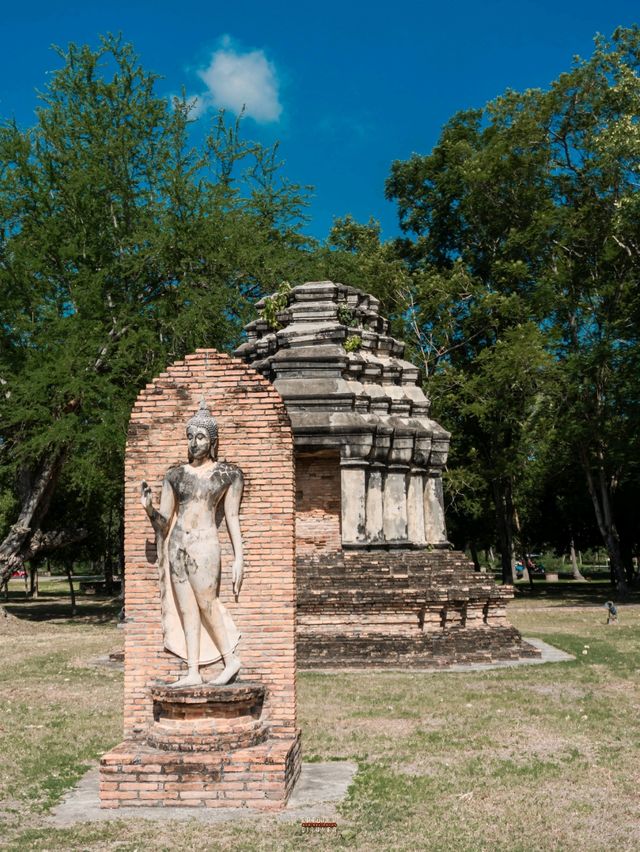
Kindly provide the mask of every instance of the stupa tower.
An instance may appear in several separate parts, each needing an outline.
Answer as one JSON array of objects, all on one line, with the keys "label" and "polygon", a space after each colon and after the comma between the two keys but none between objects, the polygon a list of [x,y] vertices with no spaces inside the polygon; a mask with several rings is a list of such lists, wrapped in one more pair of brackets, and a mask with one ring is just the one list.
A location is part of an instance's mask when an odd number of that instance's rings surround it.
[{"label": "stupa tower", "polygon": [[355,288],[327,281],[305,283],[290,289],[286,306],[267,322],[266,299],[256,305],[262,316],[246,326],[247,340],[235,352],[272,382],[284,401],[293,428],[297,495],[296,530],[298,606],[298,659],[301,666],[426,665],[513,658],[538,655],[507,622],[505,608],[512,591],[496,585],[487,575],[476,573],[464,554],[452,550],[446,534],[442,478],[451,435],[429,416],[429,401],[419,383],[419,368],[403,358],[405,344],[389,335],[389,322],[379,315],[379,300]]}]

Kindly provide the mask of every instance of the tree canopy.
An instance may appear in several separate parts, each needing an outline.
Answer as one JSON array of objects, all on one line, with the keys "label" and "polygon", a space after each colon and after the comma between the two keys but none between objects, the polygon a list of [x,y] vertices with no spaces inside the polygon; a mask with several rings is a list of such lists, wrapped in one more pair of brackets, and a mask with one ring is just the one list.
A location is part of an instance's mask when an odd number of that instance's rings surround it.
[{"label": "tree canopy", "polygon": [[0,124],[0,487],[0,581],[25,559],[37,559],[55,547],[112,560],[119,550],[124,439],[130,408],[140,388],[168,364],[200,346],[232,349],[258,298],[303,280],[330,278],[365,289],[379,298],[396,334],[408,338],[411,357],[422,366],[435,417],[454,435],[447,479],[450,529],[456,544],[476,549],[499,541],[505,581],[511,580],[515,558],[534,546],[593,545],[595,529],[606,548],[620,590],[633,579],[632,555],[638,552],[640,349],[638,336],[640,252],[640,31],[636,27],[596,39],[592,57],[575,61],[547,90],[509,91],[483,107],[458,113],[446,124],[433,150],[392,164],[385,195],[397,203],[402,238],[384,242],[376,221],[360,224],[348,215],[337,219],[324,245],[302,236],[306,189],[287,182],[276,150],[244,139],[240,121],[218,113],[204,131],[195,132],[191,106],[185,97],[166,99],[157,95],[157,77],[142,69],[132,47],[109,35],[96,50],[75,44],[57,52],[61,64],[42,93],[34,127]]},{"label": "tree canopy", "polygon": [[623,538],[616,517],[619,498],[637,487],[639,311],[638,170],[640,151],[640,32],[636,28],[616,30],[610,42],[598,36],[592,57],[578,60],[545,91],[508,92],[481,109],[458,114],[448,123],[432,153],[393,164],[386,188],[387,197],[396,201],[405,238],[397,241],[397,250],[413,271],[414,291],[409,309],[416,340],[422,351],[436,408],[445,425],[462,438],[459,459],[491,493],[498,520],[505,579],[513,556],[513,530],[530,494],[529,472],[535,469],[539,477],[557,476],[559,459],[569,468],[580,465],[592,503],[595,517],[620,588],[625,588],[631,573],[631,552],[637,545],[637,534],[625,528]]},{"label": "tree canopy", "polygon": [[[88,525],[102,531],[119,503],[122,455],[129,411],[139,389],[170,362],[203,345],[227,349],[235,343],[255,299],[274,289],[283,278],[293,277],[304,258],[304,239],[298,234],[305,194],[282,179],[275,150],[242,140],[238,126],[219,114],[201,143],[196,146],[190,133],[190,106],[183,97],[170,101],[155,94],[157,78],[142,69],[130,45],[108,36],[97,51],[73,45],[58,54],[63,62],[42,94],[35,127],[24,130],[11,121],[0,126],[0,293],[2,321],[0,328],[0,481],[4,486],[5,522],[14,522],[0,551],[4,576],[17,561],[50,546],[86,539]],[[18,482],[18,505],[6,498]],[[54,488],[58,495],[55,512],[48,512]]]}]

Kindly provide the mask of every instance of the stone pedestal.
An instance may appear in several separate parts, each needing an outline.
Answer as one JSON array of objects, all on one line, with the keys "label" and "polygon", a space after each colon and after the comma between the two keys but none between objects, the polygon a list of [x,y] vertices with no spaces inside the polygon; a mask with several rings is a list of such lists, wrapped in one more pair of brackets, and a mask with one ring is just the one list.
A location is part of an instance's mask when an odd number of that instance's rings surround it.
[{"label": "stone pedestal", "polygon": [[101,762],[100,779],[100,798],[102,808],[137,807],[251,807],[273,812],[283,808],[299,775],[301,758],[299,735],[284,739],[269,739],[257,746],[229,751],[184,752],[164,751],[135,740],[127,740],[104,756]]},{"label": "stone pedestal", "polygon": [[299,766],[299,736],[275,740],[269,738],[269,728],[262,716],[266,691],[262,684],[240,683],[223,686],[204,685],[180,688],[157,684],[150,687],[154,718],[144,742],[126,741],[103,758],[101,769],[101,798],[103,807],[140,806],[197,806],[216,807],[247,806],[276,810],[286,801],[296,779]]},{"label": "stone pedestal", "polygon": [[146,737],[147,743],[160,749],[186,752],[201,751],[219,751],[241,748],[247,748],[263,743],[268,735],[268,728],[261,717],[266,691],[264,685],[236,683],[223,686],[205,685],[178,689],[162,684],[152,686],[150,690],[153,701],[154,722]]}]

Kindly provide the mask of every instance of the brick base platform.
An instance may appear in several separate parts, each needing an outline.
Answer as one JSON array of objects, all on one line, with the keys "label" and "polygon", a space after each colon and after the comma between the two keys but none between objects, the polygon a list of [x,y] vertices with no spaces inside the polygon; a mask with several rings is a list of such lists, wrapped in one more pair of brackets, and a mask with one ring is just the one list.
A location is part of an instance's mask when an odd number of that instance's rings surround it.
[{"label": "brick base platform", "polygon": [[359,550],[299,556],[297,562],[298,602],[298,665],[303,668],[400,667],[442,667],[464,663],[479,663],[540,657],[540,651],[523,641],[518,631],[506,621],[506,605],[513,595],[511,588],[497,586],[488,575],[475,572],[463,553],[446,550],[394,550]]},{"label": "brick base platform", "polygon": [[300,772],[300,735],[294,738],[274,739],[253,747],[226,752],[211,752],[189,753],[163,751],[134,740],[125,741],[102,757],[100,772],[100,799],[102,808],[165,806],[176,807],[249,807],[267,810],[279,810],[284,808]]},{"label": "brick base platform", "polygon": [[309,669],[356,668],[376,667],[381,668],[445,668],[452,665],[470,663],[489,663],[540,657],[539,650],[525,642],[514,627],[444,631],[439,635],[408,638],[375,634],[368,637],[340,636],[305,636],[298,645],[304,649],[304,658],[301,653],[300,667]]}]

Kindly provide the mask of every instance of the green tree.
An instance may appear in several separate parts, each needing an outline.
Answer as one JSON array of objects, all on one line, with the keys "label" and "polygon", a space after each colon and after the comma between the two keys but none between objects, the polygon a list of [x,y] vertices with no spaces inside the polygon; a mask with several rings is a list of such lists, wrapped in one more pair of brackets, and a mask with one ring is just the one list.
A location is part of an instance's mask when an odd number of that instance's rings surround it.
[{"label": "green tree", "polygon": [[[398,202],[401,224],[408,237],[398,243],[401,254],[420,276],[412,299],[418,313],[417,338],[436,374],[448,372],[456,362],[469,381],[479,366],[498,353],[498,344],[519,329],[535,326],[540,343],[554,358],[553,387],[547,389],[547,416],[555,419],[554,439],[565,443],[583,472],[601,534],[620,590],[627,588],[631,547],[620,540],[615,507],[615,494],[637,486],[638,400],[638,226],[640,213],[637,178],[640,159],[639,96],[640,32],[636,28],[617,30],[610,43],[598,37],[592,58],[578,61],[546,91],[508,92],[482,110],[458,114],[450,121],[431,155],[393,164],[386,195]],[[484,432],[496,454],[492,466],[497,472],[508,448],[501,440],[502,428],[486,423]],[[499,494],[493,490],[496,508],[511,501],[497,477]],[[539,404],[533,387],[524,407],[532,413]],[[515,381],[522,366],[516,357],[512,369]],[[469,445],[477,452],[481,441],[470,435]],[[463,272],[471,284],[455,287]],[[507,395],[504,403],[518,404]]]},{"label": "green tree", "polygon": [[[535,453],[533,443],[549,366],[545,353],[545,335],[540,326],[544,308],[544,295],[538,292],[536,275],[544,259],[543,244],[535,217],[537,209],[547,201],[538,193],[539,153],[534,152],[513,153],[509,147],[508,128],[487,121],[479,111],[457,114],[445,128],[431,155],[394,163],[387,185],[387,197],[398,201],[401,225],[410,238],[399,240],[396,248],[413,272],[404,316],[422,358],[436,417],[453,432],[454,459],[464,470],[463,482],[487,483],[480,491],[492,499],[500,547],[504,582],[512,580],[515,552],[515,528],[519,523],[514,497],[526,458]],[[475,508],[475,517],[486,516],[486,509]],[[455,475],[447,477],[455,493]],[[467,516],[467,526],[471,526],[474,518]]]},{"label": "green tree", "polygon": [[12,121],[0,127],[0,296],[3,321],[0,327],[0,482],[20,495],[12,524],[0,547],[0,578],[24,559],[80,539],[104,525],[121,499],[122,459],[128,413],[140,387],[172,361],[199,346],[231,347],[248,315],[251,302],[299,267],[301,191],[282,180],[274,151],[242,140],[237,127],[220,114],[201,144],[195,147],[190,137],[190,107],[183,98],[169,102],[155,94],[156,77],[141,68],[131,46],[107,36],[96,51],[73,45],[59,53],[63,63],[42,95],[36,126],[24,132]]},{"label": "green tree", "polygon": [[324,244],[315,246],[313,252],[309,254],[303,274],[308,277],[324,278],[359,288],[379,299],[381,313],[392,320],[393,329],[400,335],[403,323],[399,316],[404,304],[403,294],[408,285],[408,273],[405,263],[398,257],[392,241],[383,242],[379,223],[372,218],[365,224],[359,223],[351,215],[336,218]]},{"label": "green tree", "polygon": [[548,160],[548,183],[555,207],[547,223],[552,251],[545,283],[554,291],[552,318],[558,343],[556,352],[564,371],[565,404],[562,416],[563,439],[572,447],[584,474],[598,526],[620,589],[624,590],[631,575],[631,542],[622,542],[616,517],[616,495],[638,481],[638,455],[640,351],[637,320],[640,313],[640,297],[637,284],[640,267],[638,168],[640,164],[640,78],[640,30],[618,29],[610,42],[598,36],[591,59],[577,60],[569,73],[562,75],[540,102],[532,120],[515,129],[521,139],[534,133],[545,140]]}]

